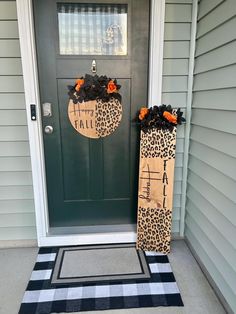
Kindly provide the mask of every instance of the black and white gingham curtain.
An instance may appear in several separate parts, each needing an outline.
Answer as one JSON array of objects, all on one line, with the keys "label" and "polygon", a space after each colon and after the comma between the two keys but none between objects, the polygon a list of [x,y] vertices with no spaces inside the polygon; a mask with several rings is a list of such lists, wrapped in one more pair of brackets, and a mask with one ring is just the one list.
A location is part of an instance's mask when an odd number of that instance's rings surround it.
[{"label": "black and white gingham curtain", "polygon": [[58,3],[58,10],[59,34],[60,54],[94,55],[123,55],[127,54],[127,6],[122,4],[98,4]]}]

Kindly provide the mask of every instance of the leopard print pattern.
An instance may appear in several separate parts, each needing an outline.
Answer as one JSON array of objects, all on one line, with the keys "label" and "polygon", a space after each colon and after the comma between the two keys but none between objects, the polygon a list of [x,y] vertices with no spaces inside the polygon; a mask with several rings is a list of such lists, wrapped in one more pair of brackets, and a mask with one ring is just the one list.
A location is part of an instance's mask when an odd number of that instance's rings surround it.
[{"label": "leopard print pattern", "polygon": [[158,251],[164,254],[168,254],[170,251],[171,227],[172,214],[170,210],[159,209],[153,208],[143,208],[139,207],[138,214],[138,226],[137,245],[137,249],[148,251]]},{"label": "leopard print pattern", "polygon": [[[170,252],[171,229],[172,215],[172,208],[150,208],[147,203],[147,207],[139,206],[138,211],[137,249],[141,249],[147,251],[158,251],[166,254]],[[176,126],[171,133],[169,130],[162,130],[150,129],[147,133],[141,132],[140,162],[144,159],[153,159],[158,158],[171,160],[175,159],[176,137]]]},{"label": "leopard print pattern", "polygon": [[95,112],[95,122],[96,132],[99,138],[100,137],[104,137],[109,135],[115,131],[119,125],[122,117],[122,106],[118,99],[112,98],[108,101],[110,102],[105,102],[101,100],[97,100],[97,102]]},{"label": "leopard print pattern", "polygon": [[153,158],[158,157],[163,158],[174,159],[175,157],[175,150],[176,146],[175,144],[176,132],[176,128],[175,126],[172,132],[168,130],[163,130],[149,129],[146,133],[142,132],[141,141],[141,158]]}]

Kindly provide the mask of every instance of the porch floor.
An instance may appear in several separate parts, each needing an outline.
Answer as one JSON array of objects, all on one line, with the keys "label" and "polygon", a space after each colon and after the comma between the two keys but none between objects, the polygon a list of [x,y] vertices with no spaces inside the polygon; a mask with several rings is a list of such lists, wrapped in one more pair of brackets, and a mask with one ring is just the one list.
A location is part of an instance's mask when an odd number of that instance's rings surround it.
[{"label": "porch floor", "polygon": [[[172,242],[172,253],[168,256],[185,305],[183,308],[172,307],[146,308],[123,310],[117,310],[89,312],[84,312],[88,314],[94,313],[95,314],[150,314],[154,313],[171,314],[195,314],[199,313],[210,314],[221,314],[226,313],[211,287],[199,267],[193,256],[183,240],[177,240]],[[16,314],[18,312],[25,288],[30,277],[32,269],[36,259],[38,248],[15,248],[13,249],[0,249],[0,256],[0,314]]]}]

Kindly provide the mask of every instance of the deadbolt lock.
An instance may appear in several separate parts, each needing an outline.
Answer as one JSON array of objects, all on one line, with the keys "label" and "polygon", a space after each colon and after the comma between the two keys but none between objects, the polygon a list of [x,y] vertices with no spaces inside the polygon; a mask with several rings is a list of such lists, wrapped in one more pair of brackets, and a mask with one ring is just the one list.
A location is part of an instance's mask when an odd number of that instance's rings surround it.
[{"label": "deadbolt lock", "polygon": [[42,104],[43,112],[43,116],[46,117],[51,117],[52,115],[52,107],[51,103],[46,103],[48,102]]}]

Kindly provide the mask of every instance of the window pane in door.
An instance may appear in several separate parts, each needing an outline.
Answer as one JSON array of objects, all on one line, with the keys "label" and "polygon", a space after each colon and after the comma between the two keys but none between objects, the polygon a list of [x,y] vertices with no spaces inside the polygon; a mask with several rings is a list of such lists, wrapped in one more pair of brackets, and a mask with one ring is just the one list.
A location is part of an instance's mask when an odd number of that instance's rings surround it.
[{"label": "window pane in door", "polygon": [[59,50],[61,55],[127,55],[127,4],[92,4],[70,3],[57,3],[58,13],[59,37]]}]

